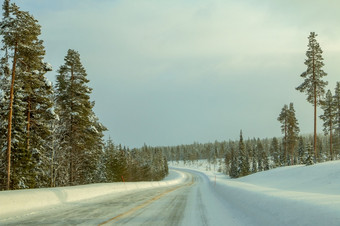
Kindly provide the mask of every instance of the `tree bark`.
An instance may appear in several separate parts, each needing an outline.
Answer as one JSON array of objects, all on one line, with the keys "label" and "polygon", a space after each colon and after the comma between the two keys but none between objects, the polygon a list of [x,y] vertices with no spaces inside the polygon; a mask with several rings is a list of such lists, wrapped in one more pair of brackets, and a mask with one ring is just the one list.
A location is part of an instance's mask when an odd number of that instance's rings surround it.
[{"label": "tree bark", "polygon": [[316,85],[314,85],[314,94],[315,92],[314,99],[314,150],[315,160],[316,160],[318,155],[316,147],[317,143],[317,132],[316,134],[317,126],[316,124],[317,120],[317,109],[316,102],[317,104],[316,97]]},{"label": "tree bark", "polygon": [[[74,152],[73,147],[71,147],[70,152],[70,170],[69,174],[70,185],[73,185],[74,181]],[[73,101],[73,95],[72,89],[74,78],[73,64],[71,67],[71,100]],[[71,111],[71,117],[70,130],[70,135],[74,134],[73,133],[73,116]],[[71,102],[71,110],[72,112],[73,110],[73,102]],[[71,137],[71,143],[73,143],[73,139]]]},{"label": "tree bark", "polygon": [[288,137],[287,132],[287,113],[286,111],[285,121],[284,130],[284,134],[285,134],[284,138],[285,146],[284,144],[285,152],[285,165],[288,158],[288,154],[287,141],[287,135]]},{"label": "tree bark", "polygon": [[332,120],[330,120],[330,150],[331,160],[333,160],[333,156],[332,141]]},{"label": "tree bark", "polygon": [[30,123],[31,119],[30,115],[31,111],[31,103],[30,96],[28,97],[27,106],[27,132],[26,137],[27,135],[26,146],[26,150],[29,151],[30,141]]},{"label": "tree bark", "polygon": [[12,133],[11,135],[12,128],[12,124],[13,106],[14,92],[15,76],[17,57],[17,52],[18,44],[16,44],[15,47],[13,59],[12,74],[10,92],[10,99],[9,108],[8,125],[7,144],[7,184],[6,189],[9,190],[10,190],[11,175],[11,139]]},{"label": "tree bark", "polygon": [[317,101],[316,84],[315,66],[315,55],[313,52],[313,85],[314,91],[313,89],[314,95],[314,148],[315,162],[317,161],[317,157],[318,155],[316,146],[317,144],[317,131],[316,133],[317,127],[316,123],[317,121]]}]

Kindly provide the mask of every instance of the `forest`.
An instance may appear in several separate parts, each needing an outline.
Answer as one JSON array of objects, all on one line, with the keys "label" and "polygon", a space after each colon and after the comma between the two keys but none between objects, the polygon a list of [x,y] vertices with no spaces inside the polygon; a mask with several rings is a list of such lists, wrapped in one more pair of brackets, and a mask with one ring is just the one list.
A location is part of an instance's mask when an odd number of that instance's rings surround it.
[{"label": "forest", "polygon": [[[78,51],[70,49],[65,53],[64,62],[56,71],[55,85],[46,78],[46,74],[53,71],[52,66],[44,60],[46,53],[43,40],[40,39],[41,27],[36,19],[28,12],[22,10],[9,0],[4,0],[2,7],[2,18],[0,24],[1,47],[0,58],[0,190],[22,189],[79,185],[93,183],[162,180],[168,173],[168,161],[176,162],[180,161],[193,162],[206,158],[212,166],[235,178],[282,166],[301,164],[308,165],[340,158],[340,82],[337,83],[334,92],[325,89],[328,83],[322,79],[328,74],[323,71],[322,51],[315,32],[311,32],[308,38],[308,47],[305,60],[306,70],[300,75],[303,81],[295,90],[305,94],[314,108],[314,133],[310,135],[301,135],[298,120],[295,115],[294,103],[283,103],[282,110],[278,109],[277,121],[281,124],[282,138],[245,138],[241,129],[239,141],[225,141],[202,144],[198,143],[168,147],[150,147],[146,145],[140,148],[130,149],[119,144],[115,144],[111,138],[104,140],[104,134],[107,129],[100,121],[94,111],[95,102],[91,98],[92,89],[84,66]],[[324,134],[317,134],[316,126],[318,117],[317,111],[319,107],[324,111],[319,117],[324,123]]]},{"label": "forest", "polygon": [[45,52],[43,40],[39,39],[41,32],[41,27],[38,22],[29,12],[23,11],[15,4],[5,0],[2,7],[2,19],[0,23],[1,48],[0,75],[0,190],[20,189],[76,185],[103,182],[151,180],[160,180],[168,174],[167,162],[161,151],[151,150],[146,147],[131,151],[119,145],[115,145],[111,139],[104,141],[104,132],[108,129],[101,124],[93,109],[95,104],[90,97],[92,90],[89,85],[86,70],[81,61],[80,54],[75,50],[69,49],[64,58],[64,64],[57,69],[56,81],[54,85],[46,78],[46,73],[52,70],[52,66],[44,60]]},{"label": "forest", "polygon": [[[224,163],[225,173],[232,178],[237,178],[261,171],[267,170],[278,167],[300,164],[310,165],[316,163],[335,160],[340,158],[340,82],[336,83],[334,94],[329,90],[325,90],[326,86],[329,82],[322,80],[327,74],[323,69],[324,66],[322,54],[323,52],[316,38],[317,34],[314,31],[309,33],[305,64],[307,69],[299,76],[305,80],[295,89],[307,95],[307,101],[313,105],[314,111],[314,131],[313,135],[299,135],[300,130],[298,121],[296,117],[293,102],[284,105],[279,114],[277,119],[281,125],[282,138],[261,139],[255,138],[244,141],[242,131],[240,133],[240,137],[239,141],[228,141],[203,144],[195,143],[191,145],[185,145],[173,147],[164,147],[163,149],[167,155],[169,160],[178,162],[179,160],[195,162],[200,159],[208,159],[208,162],[222,171]],[[323,128],[324,134],[317,134],[317,112],[318,106],[324,111],[319,117],[323,122]]]}]

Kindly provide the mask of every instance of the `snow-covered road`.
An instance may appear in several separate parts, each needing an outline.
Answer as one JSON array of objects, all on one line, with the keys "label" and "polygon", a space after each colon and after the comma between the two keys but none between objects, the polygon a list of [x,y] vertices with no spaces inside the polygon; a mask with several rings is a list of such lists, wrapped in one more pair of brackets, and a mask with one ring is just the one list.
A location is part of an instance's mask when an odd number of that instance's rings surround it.
[{"label": "snow-covered road", "polygon": [[[150,182],[101,184],[49,189],[33,189],[25,191],[18,191],[0,192],[0,204],[4,203],[8,204],[0,207],[0,225],[149,225],[181,225],[188,226],[211,225],[230,225],[234,226],[243,225],[283,225],[340,225],[340,197],[339,193],[340,179],[340,161],[306,167],[302,166],[283,167],[268,171],[262,172],[239,179],[230,179],[223,174],[185,168],[173,168],[169,176],[163,182]],[[32,199],[39,194],[41,195],[41,200]],[[22,206],[24,200],[29,203],[26,207]],[[11,207],[7,211],[6,206]]]},{"label": "snow-covered road", "polygon": [[214,191],[214,184],[209,180],[205,174],[195,171],[182,169],[188,176],[188,181],[183,185],[174,188],[164,192],[167,194],[159,198],[153,198],[152,201],[142,208],[130,212],[123,216],[108,221],[108,225],[127,225],[129,226],[146,225],[144,226],[153,225],[157,226],[162,225],[204,226],[211,225],[250,225],[250,223],[239,219],[244,219],[240,214],[235,212],[220,199]]},{"label": "snow-covered road", "polygon": [[68,203],[44,210],[41,210],[24,215],[15,217],[0,223],[4,225],[130,225],[199,225],[227,225],[240,225],[240,215],[238,216],[228,210],[223,202],[216,195],[211,189],[214,189],[213,185],[204,174],[189,170],[183,170],[187,176],[185,180],[180,184],[170,186],[126,192],[119,194],[116,193],[98,198],[77,202]]}]

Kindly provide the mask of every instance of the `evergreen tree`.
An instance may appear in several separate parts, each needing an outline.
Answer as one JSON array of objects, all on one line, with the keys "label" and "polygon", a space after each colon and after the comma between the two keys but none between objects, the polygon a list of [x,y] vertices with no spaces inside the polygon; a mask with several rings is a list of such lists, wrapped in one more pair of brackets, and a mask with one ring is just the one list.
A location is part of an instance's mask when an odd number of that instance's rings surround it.
[{"label": "evergreen tree", "polygon": [[336,141],[332,143],[334,143],[334,145],[335,153],[338,154],[340,149],[340,82],[337,82],[336,85],[334,96],[333,98],[335,110],[334,126],[335,132],[335,137]]},{"label": "evergreen tree", "polygon": [[326,94],[326,96],[325,100],[321,102],[321,108],[323,109],[324,113],[324,114],[319,117],[324,121],[323,127],[324,125],[324,130],[326,136],[329,132],[330,151],[330,156],[332,161],[333,159],[332,139],[333,135],[333,125],[335,120],[336,114],[336,107],[335,102],[333,99],[332,93],[329,89]]},{"label": "evergreen tree", "polygon": [[105,152],[107,156],[106,159],[106,174],[107,182],[121,182],[123,177],[127,179],[127,157],[126,153],[122,147],[120,145],[116,148],[113,143],[111,139],[110,138],[107,142],[105,149]]},{"label": "evergreen tree", "polygon": [[295,116],[295,112],[294,108],[293,103],[289,103],[289,107],[285,104],[278,118],[278,122],[279,121],[282,123],[281,130],[284,135],[283,146],[284,144],[284,151],[285,163],[287,160],[290,164],[294,164],[294,151],[295,147],[298,137],[299,129],[297,120]]},{"label": "evergreen tree", "polygon": [[282,143],[284,147],[284,155],[285,161],[286,161],[288,154],[288,126],[289,110],[287,105],[285,104],[281,111],[279,116],[277,120],[282,124],[281,127],[281,131],[284,135],[284,137]]},{"label": "evergreen tree", "polygon": [[[96,167],[90,164],[92,162],[97,163],[99,154],[98,149],[94,146],[102,147],[101,132],[106,129],[100,126],[97,121],[92,110],[94,103],[90,103],[90,94],[92,89],[87,86],[88,81],[86,71],[81,63],[79,53],[73,50],[68,50],[65,60],[65,64],[61,66],[58,72],[56,84],[56,110],[59,117],[59,136],[61,140],[59,142],[62,149],[68,160],[68,184],[73,185],[82,184],[93,180],[94,171]],[[98,150],[93,152],[93,148]]]},{"label": "evergreen tree", "polygon": [[268,156],[266,152],[267,151],[262,151],[261,153],[261,157],[263,164],[263,170],[269,170],[270,168],[269,163]]},{"label": "evergreen tree", "polygon": [[280,157],[279,148],[279,143],[276,137],[275,136],[272,140],[270,147],[270,152],[273,159],[274,167],[276,167],[280,166],[280,162],[279,155]]},{"label": "evergreen tree", "polygon": [[298,158],[299,164],[300,164],[304,163],[305,149],[305,145],[304,141],[302,137],[299,137],[298,148]]},{"label": "evergreen tree", "polygon": [[257,159],[256,148],[252,148],[252,154],[253,152],[252,157],[252,171],[250,172],[255,173],[258,171],[258,164]]},{"label": "evergreen tree", "polygon": [[239,175],[240,177],[249,175],[250,171],[249,158],[248,154],[246,151],[246,149],[243,141],[242,130],[240,132],[239,149],[239,164],[238,162],[239,168]]},{"label": "evergreen tree", "polygon": [[[7,148],[7,189],[12,188],[19,188],[36,187],[35,183],[37,174],[34,170],[39,163],[40,154],[39,150],[43,134],[48,131],[44,129],[42,124],[48,114],[45,110],[51,107],[52,102],[45,98],[49,91],[40,87],[46,85],[43,75],[46,71],[45,65],[41,62],[45,53],[42,45],[42,41],[38,39],[40,33],[40,26],[36,20],[27,12],[19,10],[19,7],[7,0],[3,5],[3,18],[0,24],[1,29],[0,34],[2,36],[3,50],[6,52],[1,61],[4,76],[8,78],[0,80],[6,83],[2,85],[4,89],[4,98],[8,105],[2,113],[1,118],[8,117],[6,136],[7,140],[6,144]],[[34,118],[33,113],[39,107],[43,114],[36,113]],[[37,146],[29,148],[30,143]],[[31,132],[31,126],[36,130]],[[46,89],[51,91],[51,86]],[[31,140],[31,135],[35,136]]]},{"label": "evergreen tree", "polygon": [[308,165],[306,166],[311,165],[315,164],[314,163],[313,160],[312,145],[310,144],[308,144],[306,148],[305,159],[305,163],[304,161],[305,165]]},{"label": "evergreen tree", "polygon": [[234,147],[231,147],[231,158],[230,165],[229,176],[232,178],[237,178],[239,177],[238,164],[238,160],[237,162],[238,156],[239,155],[235,152]]},{"label": "evergreen tree", "polygon": [[294,164],[294,159],[295,155],[294,152],[297,140],[298,140],[298,135],[300,131],[298,124],[298,122],[296,118],[293,103],[290,103],[289,107],[288,116],[288,129],[287,136],[288,150],[291,158],[290,159],[290,163],[291,165]]},{"label": "evergreen tree", "polygon": [[322,98],[325,92],[325,87],[327,84],[327,82],[322,80],[323,77],[327,75],[323,70],[324,63],[323,62],[322,51],[320,46],[316,39],[317,35],[315,32],[311,32],[308,38],[309,40],[308,49],[306,53],[307,58],[304,63],[307,67],[307,70],[301,74],[301,77],[305,79],[301,85],[296,88],[298,91],[303,92],[307,94],[307,101],[311,103],[314,107],[314,143],[313,145],[315,158],[319,157],[318,156],[317,147],[317,106],[320,105],[321,98]]},{"label": "evergreen tree", "polygon": [[257,150],[258,166],[258,170],[261,171],[265,170],[269,170],[269,163],[268,156],[266,152],[260,139],[257,139]]}]

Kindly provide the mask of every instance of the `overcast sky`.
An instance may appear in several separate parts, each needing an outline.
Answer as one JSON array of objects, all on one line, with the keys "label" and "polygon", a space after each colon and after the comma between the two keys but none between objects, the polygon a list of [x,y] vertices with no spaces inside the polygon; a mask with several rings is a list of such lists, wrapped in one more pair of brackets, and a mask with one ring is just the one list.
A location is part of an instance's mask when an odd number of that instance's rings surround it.
[{"label": "overcast sky", "polygon": [[[30,11],[42,26],[42,36],[46,49],[46,60],[53,65],[55,71],[48,73],[48,78],[54,82],[57,69],[63,64],[63,59],[68,49],[75,49],[80,53],[82,62],[87,71],[93,91],[92,100],[96,101],[95,112],[100,120],[109,130],[106,135],[111,136],[114,142],[132,147],[141,147],[144,143],[154,146],[188,144],[196,141],[201,143],[218,140],[238,139],[241,128],[245,138],[282,136],[277,118],[284,104],[294,103],[302,134],[313,133],[313,106],[306,101],[306,95],[294,90],[303,80],[298,76],[307,68],[304,64],[309,34],[312,30],[319,35],[317,38],[324,52],[325,71],[329,75],[325,78],[329,83],[328,88],[334,91],[335,83],[340,80],[340,16],[339,12],[340,2],[331,0],[314,1],[308,0],[291,1],[283,0],[246,0],[242,1],[230,0],[43,0],[14,0],[23,10]],[[323,132],[320,119],[318,132]]]}]

